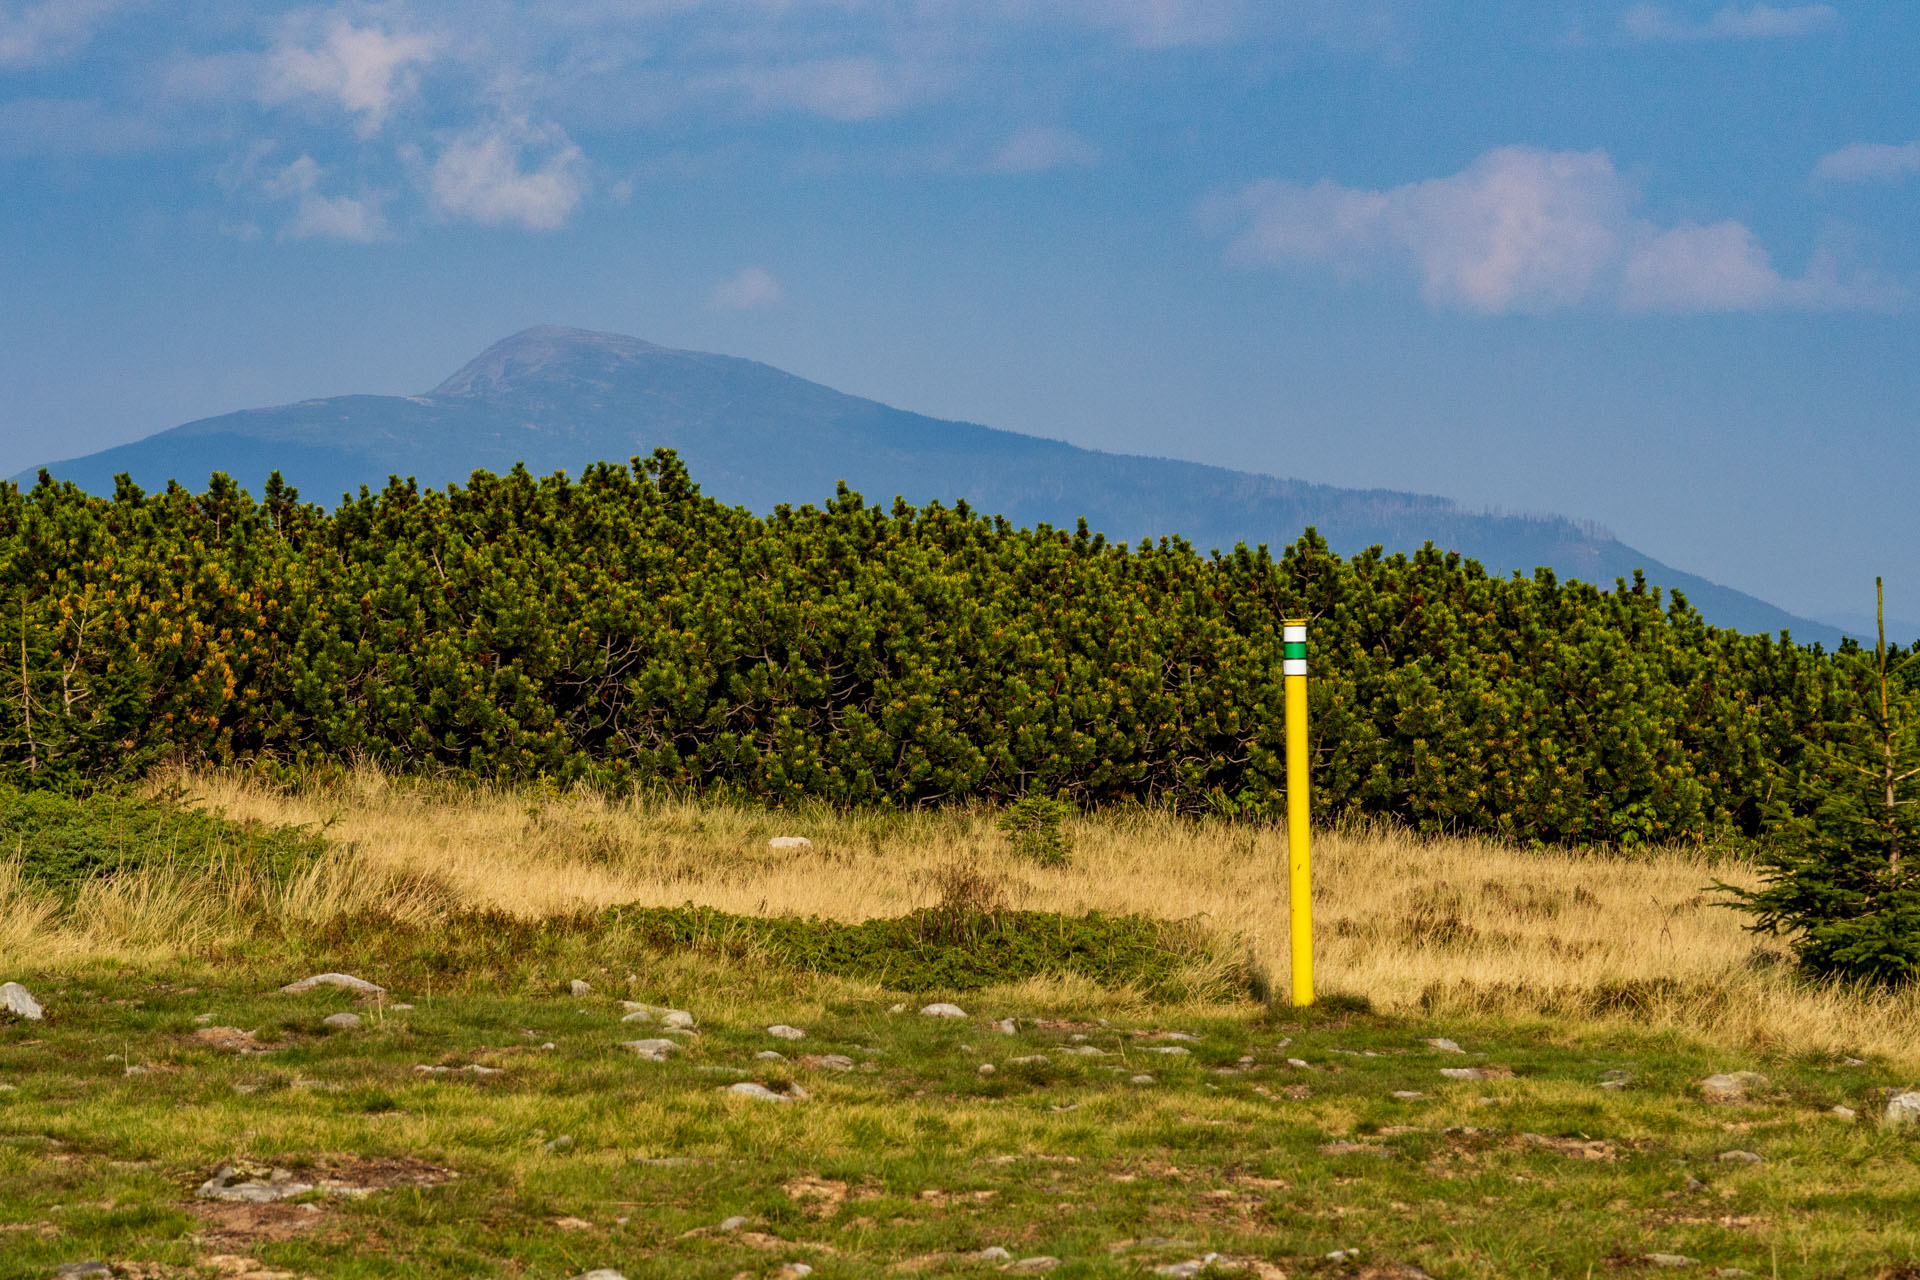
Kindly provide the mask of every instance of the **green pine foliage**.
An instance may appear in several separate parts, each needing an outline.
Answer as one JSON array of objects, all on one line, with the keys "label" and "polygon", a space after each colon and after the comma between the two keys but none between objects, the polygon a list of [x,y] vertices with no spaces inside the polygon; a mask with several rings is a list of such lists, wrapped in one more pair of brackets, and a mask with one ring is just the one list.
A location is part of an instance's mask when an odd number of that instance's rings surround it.
[{"label": "green pine foliage", "polygon": [[1009,805],[997,823],[999,829],[1008,836],[1016,851],[1042,866],[1062,866],[1070,860],[1071,838],[1061,825],[1076,812],[1070,804],[1040,796],[1026,796]]},{"label": "green pine foliage", "polygon": [[1419,828],[1622,845],[1756,828],[1758,807],[1852,689],[1820,650],[1708,628],[1677,594],[1664,601],[1639,580],[1610,592],[1540,574],[1503,579],[1442,551],[1337,557],[1311,529],[1276,558],[1263,548],[1204,554],[1176,538],[1127,547],[1080,529],[1020,528],[957,505],[873,507],[843,488],[825,507],[782,507],[765,519],[703,497],[677,458],[664,451],[628,467],[596,465],[574,480],[513,471],[430,492],[398,479],[323,512],[273,477],[257,502],[227,478],[148,495],[126,482],[108,499],[45,478],[28,492],[0,485],[0,639],[18,659],[0,697],[0,774],[22,784],[85,787],[172,759],[313,773],[364,760],[396,772],[563,784],[578,781],[883,807],[1049,794],[1081,807],[1133,800],[1258,817],[1285,809],[1280,618],[1312,617],[1315,817],[1385,816]]},{"label": "green pine foliage", "polygon": [[1905,670],[1912,656],[1898,662],[1884,642],[1884,626],[1871,655],[1851,646],[1837,655],[1835,692],[1826,709],[1826,730],[1788,779],[1776,826],[1763,846],[1766,883],[1752,893],[1725,886],[1754,917],[1753,930],[1788,937],[1802,966],[1814,974],[1888,985],[1909,981],[1920,974],[1920,814],[1913,792],[1920,769],[1920,721]]}]

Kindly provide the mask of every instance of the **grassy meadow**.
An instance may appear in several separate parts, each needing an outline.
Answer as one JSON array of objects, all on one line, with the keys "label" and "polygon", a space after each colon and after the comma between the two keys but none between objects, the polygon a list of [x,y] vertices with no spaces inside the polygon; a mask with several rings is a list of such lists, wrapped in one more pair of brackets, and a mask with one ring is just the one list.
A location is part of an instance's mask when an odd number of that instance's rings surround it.
[{"label": "grassy meadow", "polygon": [[[162,775],[151,790],[259,833],[302,826],[312,848],[268,874],[247,861],[161,856],[56,886],[34,878],[24,844],[0,865],[0,980],[20,980],[47,1006],[44,1022],[0,1019],[0,1278],[98,1260],[115,1276],[576,1276],[604,1266],[625,1274],[729,1278],[972,1274],[1321,1276],[1920,1276],[1920,1137],[1878,1125],[1885,1091],[1920,1081],[1920,1001],[1806,983],[1709,888],[1754,874],[1733,852],[1693,846],[1614,856],[1355,830],[1315,838],[1320,1009],[1286,1008],[1286,841],[1281,829],[1116,810],[1072,822],[1069,864],[1040,868],[1013,851],[987,809],[868,815],[404,783],[366,772],[295,791],[228,774]],[[943,904],[975,911],[1134,914],[1175,923],[1190,941],[1158,989],[1070,974],[967,989],[906,989],[795,964],[749,937],[663,949],[615,908],[694,906],[748,918],[888,919]],[[220,1171],[314,1188],[260,1205],[198,1198],[195,1190]],[[282,983],[337,969],[385,986],[384,995],[278,993]],[[687,1010],[698,1034],[669,1037],[623,1001]],[[1706,1076],[1754,1071],[1734,1100],[1703,1097]],[[656,1062],[622,1044],[673,1038]],[[787,1101],[736,1095],[733,1083],[761,1083]],[[932,1000],[961,1005],[964,1017],[921,1016]],[[811,848],[770,849],[774,835],[805,835]]]}]

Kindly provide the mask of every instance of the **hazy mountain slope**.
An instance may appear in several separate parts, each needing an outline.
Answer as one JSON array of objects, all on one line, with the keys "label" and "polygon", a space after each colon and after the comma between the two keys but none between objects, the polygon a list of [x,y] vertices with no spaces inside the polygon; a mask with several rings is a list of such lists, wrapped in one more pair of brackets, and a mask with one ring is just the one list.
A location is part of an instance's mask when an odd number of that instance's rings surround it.
[{"label": "hazy mountain slope", "polygon": [[1242,541],[1280,546],[1313,524],[1343,553],[1373,545],[1410,550],[1428,539],[1501,570],[1551,565],[1559,575],[1608,584],[1640,567],[1659,585],[1681,589],[1712,622],[1756,632],[1790,628],[1798,640],[1836,643],[1840,632],[1678,570],[1564,519],[1479,515],[1442,498],[1383,490],[1350,490],[1170,460],[1106,453],[971,424],[939,420],[847,395],[750,360],[664,348],[629,337],[542,326],[497,343],[429,393],[414,397],[344,396],[206,418],[114,449],[51,465],[52,474],[107,493],[117,471],[152,489],[174,477],[197,487],[214,470],[226,471],[253,489],[276,467],[308,497],[327,501],[398,474],[432,486],[462,480],[474,469],[503,470],[521,461],[538,474],[675,447],[709,494],[763,512],[780,503],[823,502],[842,478],[871,501],[960,499],[1023,524],[1069,525],[1080,515],[1116,541],[1178,533],[1205,550]]}]

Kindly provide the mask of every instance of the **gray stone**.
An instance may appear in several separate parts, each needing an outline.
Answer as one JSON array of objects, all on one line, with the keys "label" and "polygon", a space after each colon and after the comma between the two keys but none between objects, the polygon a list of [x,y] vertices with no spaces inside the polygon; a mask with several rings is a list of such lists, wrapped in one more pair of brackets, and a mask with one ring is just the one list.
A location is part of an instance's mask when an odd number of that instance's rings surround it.
[{"label": "gray stone", "polygon": [[1857,1117],[1855,1110],[1844,1105],[1835,1105],[1828,1113],[1844,1121],[1852,1121]]},{"label": "gray stone", "polygon": [[1017,1021],[1013,1018],[1005,1018],[994,1023],[994,1028],[1001,1033],[1007,1035],[1017,1034]]},{"label": "gray stone", "polygon": [[749,1220],[745,1215],[733,1215],[723,1220],[718,1224],[717,1229],[722,1232],[729,1233],[737,1232],[748,1224]]},{"label": "gray stone", "polygon": [[693,1015],[688,1011],[633,1001],[622,1001],[622,1007],[629,1012],[622,1018],[622,1022],[646,1022],[658,1020],[665,1030],[692,1030],[697,1025]]},{"label": "gray stone", "polygon": [[1305,1060],[1298,1058],[1288,1058],[1285,1065],[1298,1069],[1310,1069],[1310,1064]]},{"label": "gray stone", "polygon": [[1018,1057],[1009,1060],[1009,1065],[1049,1065],[1049,1058],[1043,1054],[1037,1054]]},{"label": "gray stone", "polygon": [[1708,1077],[1700,1082],[1699,1089],[1704,1099],[1711,1102],[1737,1102],[1747,1100],[1749,1090],[1764,1087],[1768,1084],[1767,1077],[1759,1073],[1747,1071],[1720,1073]]},{"label": "gray stone", "polygon": [[679,1049],[678,1043],[670,1039],[651,1038],[624,1042],[622,1046],[650,1061],[663,1062],[667,1060],[669,1055]]},{"label": "gray stone", "polygon": [[1182,1032],[1164,1032],[1153,1038],[1178,1041],[1189,1043],[1199,1043],[1202,1038],[1196,1035]]},{"label": "gray stone", "polygon": [[340,973],[323,973],[310,976],[286,985],[279,989],[282,994],[304,994],[323,986],[330,986],[370,995],[384,994],[385,988],[351,975]]},{"label": "gray stone", "polygon": [[1764,1158],[1758,1154],[1750,1151],[1736,1149],[1719,1153],[1716,1158],[1718,1162],[1726,1164],[1749,1165],[1757,1165],[1764,1162]]},{"label": "gray stone", "polygon": [[1105,1056],[1107,1052],[1093,1045],[1078,1045],[1063,1049],[1064,1053],[1082,1056]]},{"label": "gray stone", "polygon": [[1398,1100],[1407,1101],[1424,1099],[1427,1095],[1418,1091],[1400,1090],[1392,1092],[1390,1096]]},{"label": "gray stone", "polygon": [[268,1203],[291,1198],[315,1190],[314,1184],[299,1182],[287,1170],[273,1169],[265,1180],[245,1177],[230,1164],[222,1166],[195,1191],[198,1199],[250,1203]]},{"label": "gray stone", "polygon": [[1155,1082],[1155,1078],[1151,1074],[1141,1073],[1130,1076],[1130,1083],[1137,1084],[1151,1084]]},{"label": "gray stone", "polygon": [[727,1087],[727,1092],[740,1096],[768,1102],[787,1103],[806,1100],[809,1095],[798,1085],[789,1084],[784,1092],[779,1092],[756,1082],[739,1082]]},{"label": "gray stone", "polygon": [[1886,1127],[1896,1129],[1908,1127],[1920,1120],[1920,1091],[1904,1091],[1893,1095],[1888,1100],[1883,1118]]},{"label": "gray stone", "polygon": [[988,1063],[981,1063],[977,1069],[977,1073],[982,1076],[990,1076],[996,1073],[997,1069],[994,1064]]},{"label": "gray stone", "polygon": [[9,981],[0,985],[0,1009],[20,1019],[39,1021],[44,1019],[44,1009],[24,986],[16,982]]},{"label": "gray stone", "polygon": [[1443,1077],[1454,1080],[1471,1081],[1483,1080],[1487,1078],[1485,1074],[1480,1068],[1442,1068],[1439,1072]]},{"label": "gray stone", "polygon": [[977,1261],[996,1262],[1006,1262],[1013,1260],[1013,1255],[1003,1247],[997,1246],[990,1246],[968,1255]]},{"label": "gray stone", "polygon": [[544,1143],[544,1150],[550,1154],[565,1154],[571,1152],[575,1145],[575,1139],[570,1135],[562,1134]]},{"label": "gray stone", "polygon": [[1200,1258],[1157,1266],[1152,1269],[1155,1274],[1174,1278],[1174,1280],[1190,1280],[1220,1260],[1222,1256],[1216,1253],[1209,1253]]},{"label": "gray stone", "polygon": [[1653,1266],[1663,1268],[1678,1268],[1698,1265],[1698,1260],[1685,1255],[1661,1253],[1649,1253],[1643,1256],[1643,1261]]},{"label": "gray stone", "polygon": [[785,1040],[797,1040],[805,1038],[806,1033],[803,1029],[783,1024],[775,1024],[765,1028],[768,1035]]},{"label": "gray stone", "polygon": [[801,836],[775,836],[768,841],[768,847],[777,850],[801,850],[813,848],[813,842],[808,838]]},{"label": "gray stone", "polygon": [[575,998],[589,996],[592,991],[591,985],[586,981],[579,979],[569,981],[569,994]]},{"label": "gray stone", "polygon": [[1448,1038],[1431,1038],[1423,1042],[1438,1052],[1454,1054],[1461,1054],[1465,1052],[1456,1042]]},{"label": "gray stone", "polygon": [[807,1264],[795,1261],[783,1265],[778,1274],[779,1280],[804,1280],[813,1273],[813,1268]]},{"label": "gray stone", "polygon": [[1041,1255],[1021,1259],[1000,1268],[1002,1272],[1010,1274],[1035,1274],[1050,1271],[1061,1265],[1061,1259],[1051,1256]]},{"label": "gray stone", "polygon": [[1182,1046],[1176,1045],[1172,1046],[1145,1046],[1144,1051],[1157,1053],[1165,1055],[1174,1055],[1179,1056],[1190,1055],[1190,1050]]},{"label": "gray stone", "polygon": [[964,1018],[968,1016],[963,1009],[956,1005],[943,1002],[936,1002],[923,1006],[919,1011],[922,1016],[941,1018]]},{"label": "gray stone", "polygon": [[609,1268],[600,1268],[572,1277],[571,1280],[625,1280],[624,1276],[616,1270]]},{"label": "gray stone", "polygon": [[852,1071],[856,1065],[853,1059],[845,1055],[837,1054],[829,1054],[819,1057],[817,1064],[820,1068],[838,1071]]},{"label": "gray stone", "polygon": [[786,1056],[774,1050],[764,1050],[759,1052],[755,1056],[756,1060],[769,1061],[786,1061]]},{"label": "gray stone", "polygon": [[363,1024],[362,1019],[356,1014],[349,1012],[338,1012],[323,1019],[323,1025],[342,1030],[357,1030],[362,1028]]},{"label": "gray stone", "polygon": [[86,1261],[64,1264],[56,1268],[54,1275],[65,1280],[111,1280],[112,1272],[108,1264],[99,1260]]}]

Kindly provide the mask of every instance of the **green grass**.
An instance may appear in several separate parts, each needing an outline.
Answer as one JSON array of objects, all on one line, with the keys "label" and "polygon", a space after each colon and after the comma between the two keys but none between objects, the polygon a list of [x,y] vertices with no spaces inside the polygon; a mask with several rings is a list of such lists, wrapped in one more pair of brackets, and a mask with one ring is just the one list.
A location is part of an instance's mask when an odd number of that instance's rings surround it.
[{"label": "green grass", "polygon": [[[801,1260],[825,1277],[988,1272],[993,1264],[953,1256],[993,1246],[1063,1260],[1054,1276],[1137,1276],[1212,1252],[1298,1275],[1470,1277],[1664,1274],[1641,1260],[1651,1252],[1698,1258],[1683,1276],[1729,1267],[1784,1277],[1920,1276],[1920,1138],[1880,1130],[1878,1089],[1908,1084],[1879,1065],[1730,1056],[1669,1036],[1568,1037],[1552,1025],[1422,1023],[1349,1012],[1303,1018],[1251,1004],[1152,1004],[1075,979],[957,993],[966,1021],[925,1019],[910,1010],[931,997],[719,953],[625,951],[596,967],[590,948],[515,969],[498,957],[458,982],[390,955],[364,977],[418,976],[389,995],[412,1009],[364,1005],[335,990],[293,998],[273,989],[317,966],[308,953],[146,973],[97,965],[19,976],[47,1003],[46,1023],[0,1023],[0,1156],[0,1278],[48,1276],[58,1264],[97,1258],[182,1276],[214,1254],[311,1277],[566,1277],[606,1265],[630,1276],[761,1277]],[[237,1158],[299,1171],[346,1171],[375,1158],[453,1174],[439,1185],[399,1185],[359,1198],[209,1221],[192,1192],[218,1165]],[[669,1063],[647,1063],[619,1045],[659,1031],[620,1021],[619,997],[689,1008],[702,1028]],[[1708,1073],[1762,1070],[1771,1082],[1745,1105],[1707,1104],[1695,1087]],[[726,1095],[731,1081],[799,1082],[812,1097],[784,1106]],[[194,1040],[202,1024],[252,1030],[271,1051],[242,1056]],[[1440,1068],[1479,1065],[1513,1072],[1477,1082],[1445,1080]],[[850,1072],[803,1065],[799,1055],[840,1053],[860,1064]],[[424,1076],[416,1066],[478,1064],[502,1074]],[[342,1009],[361,1013],[365,1029],[333,1032],[320,1019]],[[778,1021],[807,1028],[806,1040],[776,1041],[761,1029]],[[1469,1056],[1435,1053],[1424,1038],[1455,1037]],[[1716,1160],[1733,1148],[1765,1157],[1750,1168]],[[460,938],[434,943],[457,972]],[[565,994],[574,975],[594,983],[587,998]],[[1624,1090],[1598,1087],[1615,1070],[1631,1074]],[[1861,1112],[1851,1124],[1827,1114],[1838,1103]],[[1011,1037],[990,1023],[1025,1018]]]},{"label": "green grass", "polygon": [[0,860],[18,859],[26,883],[70,897],[95,877],[150,867],[170,867],[187,876],[215,871],[281,879],[311,864],[324,852],[325,843],[317,834],[299,829],[237,823],[178,804],[179,797],[154,798],[135,793],[100,792],[81,798],[49,790],[26,790],[0,782]]}]

